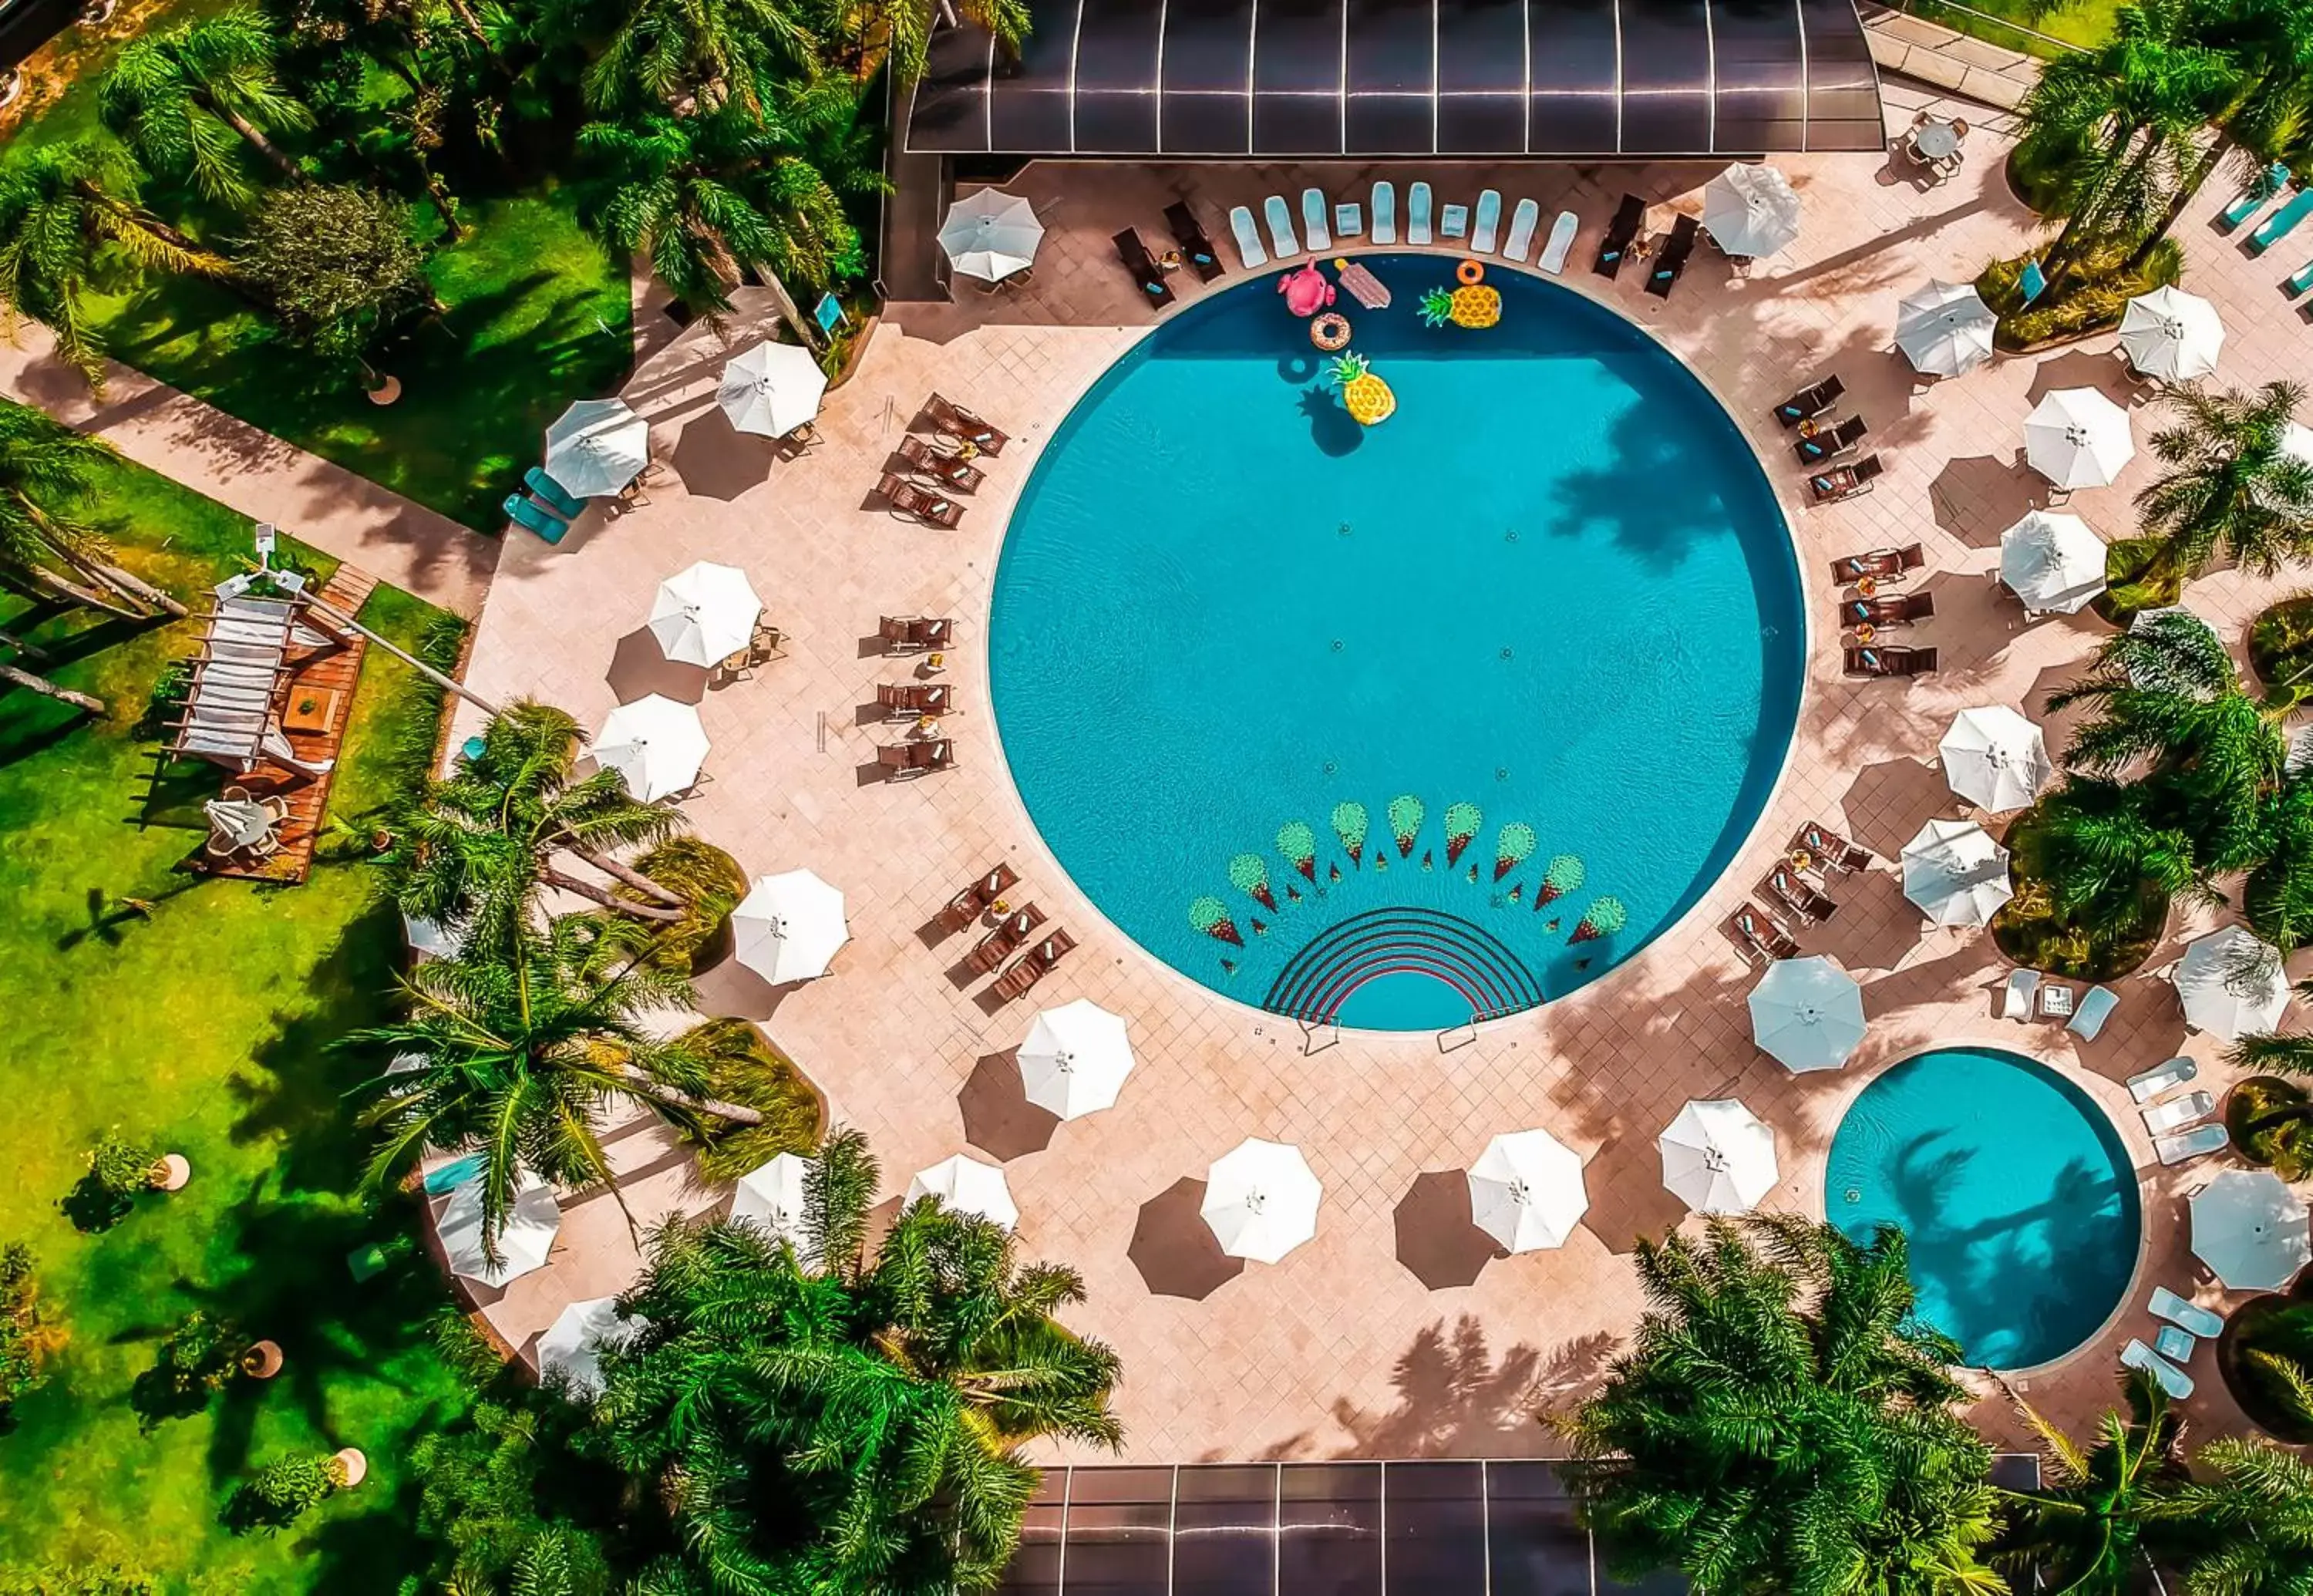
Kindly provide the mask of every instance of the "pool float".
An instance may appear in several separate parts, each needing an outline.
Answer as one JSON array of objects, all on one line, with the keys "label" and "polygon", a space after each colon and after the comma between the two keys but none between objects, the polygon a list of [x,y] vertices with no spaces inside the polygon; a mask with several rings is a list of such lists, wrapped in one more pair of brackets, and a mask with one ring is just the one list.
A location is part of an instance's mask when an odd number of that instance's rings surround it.
[{"label": "pool float", "polygon": [[1464,259],[1456,266],[1456,278],[1462,286],[1474,286],[1483,281],[1484,270],[1482,264],[1473,259]]},{"label": "pool float", "polygon": [[1285,295],[1289,312],[1299,318],[1312,316],[1332,305],[1335,296],[1333,286],[1313,263],[1280,277],[1278,291]]},{"label": "pool float", "polygon": [[1392,297],[1389,289],[1376,278],[1371,271],[1360,263],[1350,261],[1340,265],[1339,274],[1340,283],[1363,307],[1371,310],[1382,310],[1390,307]]},{"label": "pool float", "polygon": [[1345,348],[1350,340],[1352,329],[1347,319],[1338,313],[1329,311],[1316,316],[1309,324],[1309,335],[1314,345],[1319,349],[1332,353]]},{"label": "pool float", "polygon": [[1466,329],[1482,329],[1499,324],[1501,312],[1501,298],[1499,290],[1479,283],[1465,283],[1458,288],[1436,288],[1424,295],[1420,313],[1425,323],[1435,328],[1450,323]]},{"label": "pool float", "polygon": [[1344,405],[1351,418],[1363,426],[1370,427],[1388,419],[1395,410],[1394,393],[1384,381],[1372,374],[1367,358],[1352,352],[1337,356],[1332,366],[1332,380],[1341,390]]}]

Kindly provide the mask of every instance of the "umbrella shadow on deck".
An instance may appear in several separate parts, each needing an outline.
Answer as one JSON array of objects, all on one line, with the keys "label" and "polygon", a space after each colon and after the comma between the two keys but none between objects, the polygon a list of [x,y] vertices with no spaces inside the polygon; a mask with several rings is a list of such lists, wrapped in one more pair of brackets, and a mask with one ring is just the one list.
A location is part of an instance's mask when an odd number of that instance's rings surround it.
[{"label": "umbrella shadow on deck", "polygon": [[655,693],[693,706],[704,701],[709,676],[705,668],[668,660],[654,634],[646,624],[619,639],[604,677],[621,704]]},{"label": "umbrella shadow on deck", "polygon": [[956,1096],[966,1142],[1002,1162],[1046,1149],[1060,1121],[1057,1115],[1027,1100],[1017,1062],[1016,1047],[981,1056]]},{"label": "umbrella shadow on deck", "polygon": [[1840,801],[1842,813],[1847,817],[1850,836],[1882,861],[1898,861],[1901,851],[1930,818],[1955,812],[1958,802],[1950,793],[1941,772],[1919,758],[1896,756],[1860,769]]},{"label": "umbrella shadow on deck", "polygon": [[1394,1211],[1395,1258],[1429,1291],[1472,1285],[1489,1260],[1508,1256],[1506,1249],[1473,1222],[1465,1171],[1457,1168],[1426,1171],[1417,1177]]},{"label": "umbrella shadow on deck", "polygon": [[1980,454],[1951,457],[1930,484],[1929,495],[1937,525],[1973,548],[1991,549],[1999,546],[2001,533],[2041,503],[2048,487],[2045,480],[2022,464],[2018,454],[2001,455]]},{"label": "umbrella shadow on deck", "polygon": [[1140,1207],[1127,1255],[1153,1294],[1201,1301],[1244,1271],[1245,1260],[1227,1256],[1200,1212],[1208,1189],[1205,1180],[1185,1176]]},{"label": "umbrella shadow on deck", "polygon": [[778,453],[773,440],[739,433],[718,407],[685,424],[669,460],[690,496],[731,501],[767,481]]},{"label": "umbrella shadow on deck", "polygon": [[1626,1133],[1611,1136],[1584,1168],[1585,1184],[1593,1199],[1582,1222],[1612,1254],[1631,1256],[1640,1239],[1661,1237],[1676,1229],[1688,1212],[1685,1204],[1664,1186],[1662,1157],[1655,1136],[1641,1124],[1625,1126]]}]

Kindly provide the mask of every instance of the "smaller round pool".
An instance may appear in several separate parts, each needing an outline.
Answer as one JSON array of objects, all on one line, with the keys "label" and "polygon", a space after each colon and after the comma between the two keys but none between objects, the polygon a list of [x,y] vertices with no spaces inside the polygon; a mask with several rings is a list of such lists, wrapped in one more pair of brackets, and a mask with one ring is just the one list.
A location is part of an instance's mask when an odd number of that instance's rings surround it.
[{"label": "smaller round pool", "polygon": [[1920,1318],[1959,1341],[1966,1364],[2013,1370],[2048,1362],[2076,1348],[2100,1327],[2129,1288],[2142,1228],[2133,1165],[2117,1134],[2098,1105],[2056,1073],[2022,1056],[1993,1049],[1954,1048],[1927,1052],[1892,1067],[1865,1089],[1844,1116],[1832,1142],[1825,1176],[1826,1214],[1848,1237],[1867,1242],[1878,1225],[1893,1222],[1907,1232]]}]

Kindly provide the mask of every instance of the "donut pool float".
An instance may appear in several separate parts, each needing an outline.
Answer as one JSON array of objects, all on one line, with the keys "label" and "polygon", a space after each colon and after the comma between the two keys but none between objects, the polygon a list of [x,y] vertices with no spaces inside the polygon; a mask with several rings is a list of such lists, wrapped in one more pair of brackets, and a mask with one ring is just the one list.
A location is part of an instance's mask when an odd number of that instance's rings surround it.
[{"label": "donut pool float", "polygon": [[1337,313],[1328,312],[1315,317],[1309,324],[1309,335],[1314,345],[1319,349],[1330,352],[1344,349],[1351,339],[1351,327],[1347,318]]},{"label": "donut pool float", "polygon": [[1473,259],[1464,259],[1456,268],[1456,278],[1463,286],[1475,286],[1484,278],[1484,269],[1482,264]]}]

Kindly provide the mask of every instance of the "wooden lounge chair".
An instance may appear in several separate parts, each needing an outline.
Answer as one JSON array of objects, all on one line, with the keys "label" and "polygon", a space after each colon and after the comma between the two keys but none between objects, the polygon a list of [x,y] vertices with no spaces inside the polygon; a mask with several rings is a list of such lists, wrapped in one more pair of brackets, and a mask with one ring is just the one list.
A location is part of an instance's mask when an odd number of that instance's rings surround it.
[{"label": "wooden lounge chair", "polygon": [[1844,557],[1832,563],[1833,581],[1842,585],[1851,584],[1868,578],[1882,582],[1901,580],[1912,570],[1921,568],[1925,563],[1922,544],[1916,543],[1899,549],[1890,548]]},{"label": "wooden lounge chair", "polygon": [[1701,227],[1700,220],[1692,215],[1680,214],[1676,219],[1668,239],[1658,255],[1645,287],[1645,292],[1658,298],[1667,298],[1692,255]]},{"label": "wooden lounge chair", "polygon": [[1007,439],[1007,435],[990,426],[973,412],[947,400],[935,391],[928,400],[926,408],[937,430],[950,436],[973,444],[979,450],[991,457],[1000,455]]},{"label": "wooden lounge chair", "polygon": [[1809,822],[1802,826],[1794,840],[1794,847],[1805,850],[1825,868],[1849,873],[1866,868],[1873,861],[1873,856],[1869,851],[1818,823]]},{"label": "wooden lounge chair", "polygon": [[1763,960],[1770,962],[1796,956],[1799,951],[1798,942],[1765,911],[1747,902],[1730,917],[1727,928],[1740,948],[1759,954]]},{"label": "wooden lounge chair", "polygon": [[1915,648],[1900,646],[1863,646],[1844,649],[1844,667],[1847,675],[1874,677],[1907,677],[1935,673],[1939,666],[1937,648]]},{"label": "wooden lounge chair", "polygon": [[1851,417],[1828,430],[1800,438],[1792,445],[1799,463],[1805,466],[1815,466],[1851,451],[1869,432],[1868,424],[1861,417]]},{"label": "wooden lounge chair", "polygon": [[1018,883],[1019,877],[1008,863],[1000,863],[948,901],[939,916],[941,925],[952,933],[968,927],[989,905]]},{"label": "wooden lounge chair", "polygon": [[1625,193],[1602,239],[1594,264],[1594,274],[1611,278],[1616,276],[1643,224],[1646,204],[1636,196]]},{"label": "wooden lounge chair", "polygon": [[940,737],[923,741],[884,745],[877,748],[877,763],[894,780],[904,780],[953,768],[955,763],[953,739]]},{"label": "wooden lounge chair", "polygon": [[880,478],[876,490],[897,511],[927,525],[952,530],[960,521],[964,507],[954,499],[927,490],[892,473],[885,473]]},{"label": "wooden lounge chair", "polygon": [[910,465],[956,490],[965,492],[974,491],[984,481],[984,472],[957,455],[945,453],[913,435],[901,435],[895,452]]},{"label": "wooden lounge chair", "polygon": [[1009,956],[1021,948],[1047,916],[1032,902],[1007,914],[1002,922],[982,938],[966,957],[966,965],[978,974],[993,973]]},{"label": "wooden lounge chair", "polygon": [[953,707],[953,692],[946,683],[914,683],[901,684],[878,683],[876,690],[878,706],[885,711],[884,719],[891,723],[911,720],[926,715],[937,715],[950,712]]},{"label": "wooden lounge chair", "polygon": [[1788,429],[1825,413],[1836,405],[1845,393],[1843,380],[1833,374],[1800,392],[1775,409],[1776,419]]},{"label": "wooden lounge chair", "polygon": [[1808,923],[1819,923],[1831,918],[1838,907],[1837,903],[1815,887],[1786,865],[1778,865],[1763,884],[1762,892],[1772,899],[1781,903]]},{"label": "wooden lounge chair", "polygon": [[1931,618],[1935,613],[1934,595],[1925,593],[1845,600],[1839,607],[1841,624],[1847,626],[1867,625],[1881,628],[1909,625],[1922,620]]},{"label": "wooden lounge chair", "polygon": [[1141,290],[1153,305],[1162,307],[1174,304],[1174,297],[1162,270],[1141,240],[1136,228],[1127,227],[1113,235],[1113,244],[1130,272],[1134,275]]},{"label": "wooden lounge chair", "polygon": [[946,648],[951,642],[954,622],[950,618],[884,616],[880,622],[879,634],[888,651],[893,653],[910,653]]},{"label": "wooden lounge chair", "polygon": [[991,990],[1004,1001],[1012,1001],[1024,995],[1058,964],[1076,945],[1065,930],[1055,930],[1016,960],[998,980]]},{"label": "wooden lounge chair", "polygon": [[1834,502],[1873,491],[1878,477],[1885,473],[1885,465],[1878,454],[1864,456],[1851,465],[1833,467],[1809,476],[1808,482],[1814,501],[1819,505]]},{"label": "wooden lounge chair", "polygon": [[1166,207],[1164,214],[1184,260],[1203,282],[1210,282],[1224,275],[1225,270],[1213,242],[1186,202],[1175,202]]}]

